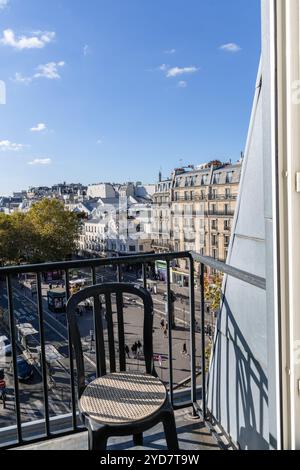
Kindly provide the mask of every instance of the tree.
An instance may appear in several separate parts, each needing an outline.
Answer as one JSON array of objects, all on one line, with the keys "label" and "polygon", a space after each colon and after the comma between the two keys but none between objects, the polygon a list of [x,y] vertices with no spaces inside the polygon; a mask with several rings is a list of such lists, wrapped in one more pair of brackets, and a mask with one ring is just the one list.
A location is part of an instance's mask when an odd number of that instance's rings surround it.
[{"label": "tree", "polygon": [[12,253],[11,251],[12,229],[11,219],[6,214],[2,213],[0,213],[0,261],[1,265],[5,264],[7,260],[8,259],[9,259]]},{"label": "tree", "polygon": [[223,276],[221,275],[214,275],[211,281],[206,275],[205,282],[205,299],[210,305],[210,307],[213,312],[217,312],[219,310],[221,302],[222,294],[222,288]]},{"label": "tree", "polygon": [[79,234],[80,220],[77,215],[64,210],[64,206],[60,201],[53,199],[45,199],[33,205],[27,214],[19,213],[14,213],[11,215],[0,214],[0,264],[4,265],[8,264],[33,263],[64,260],[75,252]]},{"label": "tree", "polygon": [[33,251],[30,255],[30,261],[35,262],[56,261],[65,259],[70,256],[75,252],[79,235],[80,221],[76,214],[66,211],[63,204],[59,201],[55,199],[45,199],[33,205],[27,215],[28,223],[32,230],[34,237]]}]

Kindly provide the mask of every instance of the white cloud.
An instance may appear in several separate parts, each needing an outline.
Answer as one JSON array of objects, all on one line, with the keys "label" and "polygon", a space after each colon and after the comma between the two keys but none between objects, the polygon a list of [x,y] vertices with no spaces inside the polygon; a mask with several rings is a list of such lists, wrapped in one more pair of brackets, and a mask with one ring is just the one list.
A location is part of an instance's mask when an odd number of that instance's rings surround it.
[{"label": "white cloud", "polygon": [[43,123],[38,123],[38,124],[30,129],[31,132],[41,132],[47,130],[47,128],[45,124]]},{"label": "white cloud", "polygon": [[86,56],[91,54],[91,50],[89,45],[84,45],[83,50],[83,55]]},{"label": "white cloud", "polygon": [[176,53],[176,49],[172,48],[174,49],[165,50],[164,53],[170,55],[172,55]]},{"label": "white cloud", "polygon": [[41,165],[50,165],[52,162],[53,161],[49,158],[37,158],[32,161],[28,162],[28,165],[34,166]]},{"label": "white cloud", "polygon": [[190,74],[195,73],[199,70],[198,68],[194,66],[189,66],[191,67],[173,67],[166,70],[166,76],[167,78],[171,78],[186,74]]},{"label": "white cloud", "polygon": [[26,77],[24,76],[20,73],[16,73],[14,78],[13,80],[18,83],[26,84],[27,85],[32,82],[32,77]]},{"label": "white cloud", "polygon": [[8,5],[9,4],[9,0],[0,0],[0,10],[1,10],[5,9]]},{"label": "white cloud", "polygon": [[0,151],[18,151],[23,150],[23,149],[25,146],[26,145],[14,143],[8,140],[3,140],[1,141],[0,142]]},{"label": "white cloud", "polygon": [[178,87],[181,88],[186,88],[187,86],[187,82],[185,81],[179,81],[178,83]]},{"label": "white cloud", "polygon": [[7,46],[13,47],[13,48],[18,50],[31,49],[41,49],[45,47],[48,43],[52,42],[55,38],[55,32],[42,31],[38,31],[34,32],[32,36],[26,36],[24,35],[17,37],[12,29],[7,29],[3,31],[2,37],[0,40],[0,44]]},{"label": "white cloud", "polygon": [[51,62],[44,65],[39,65],[37,68],[37,72],[34,76],[33,78],[45,78],[53,80],[54,79],[61,79],[58,69],[65,66],[65,62],[63,61],[59,61],[61,62]]},{"label": "white cloud", "polygon": [[16,73],[13,80],[18,83],[29,84],[35,79],[45,78],[51,80],[56,80],[61,78],[59,73],[59,69],[65,66],[64,60],[59,62],[51,62],[43,65],[39,65],[36,69],[37,71],[34,75],[30,76],[24,76],[20,73]]},{"label": "white cloud", "polygon": [[224,44],[220,46],[220,50],[223,50],[227,52],[236,53],[242,50],[240,46],[238,44],[234,43],[227,43],[229,44]]},{"label": "white cloud", "polygon": [[169,67],[165,64],[162,64],[159,68],[159,70],[163,71],[163,72],[167,70],[168,68]]},{"label": "white cloud", "polygon": [[98,145],[100,145],[104,142],[103,141],[102,139],[98,139],[97,142]]}]

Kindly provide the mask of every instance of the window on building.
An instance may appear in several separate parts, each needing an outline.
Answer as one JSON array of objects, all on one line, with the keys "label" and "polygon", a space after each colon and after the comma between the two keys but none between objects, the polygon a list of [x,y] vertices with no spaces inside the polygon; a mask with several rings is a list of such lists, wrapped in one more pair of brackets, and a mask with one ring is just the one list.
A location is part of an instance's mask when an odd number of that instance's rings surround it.
[{"label": "window on building", "polygon": [[129,247],[129,251],[131,252],[135,252],[136,250],[135,246],[131,245]]},{"label": "window on building", "polygon": [[234,172],[232,170],[230,173],[229,171],[226,175],[226,182],[230,184],[233,182],[233,176]]},{"label": "window on building", "polygon": [[212,230],[217,230],[218,228],[218,221],[216,220],[212,220],[211,226]]},{"label": "window on building", "polygon": [[231,189],[230,188],[226,188],[225,191],[225,196],[226,198],[230,198],[231,196]]},{"label": "window on building", "polygon": [[224,229],[226,230],[230,230],[230,221],[229,220],[225,220],[224,223]]},{"label": "window on building", "polygon": [[214,184],[219,184],[220,182],[220,173],[216,173],[214,176],[213,181]]}]

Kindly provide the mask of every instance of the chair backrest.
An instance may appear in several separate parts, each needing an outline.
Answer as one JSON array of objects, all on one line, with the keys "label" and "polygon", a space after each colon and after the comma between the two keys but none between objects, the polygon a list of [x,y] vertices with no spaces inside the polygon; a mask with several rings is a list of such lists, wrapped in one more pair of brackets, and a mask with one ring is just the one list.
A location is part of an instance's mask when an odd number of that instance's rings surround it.
[{"label": "chair backrest", "polygon": [[97,376],[102,376],[107,374],[104,336],[103,314],[103,308],[100,296],[105,299],[106,321],[107,327],[108,345],[110,372],[116,372],[116,354],[114,328],[112,306],[112,295],[116,295],[118,334],[119,366],[121,372],[126,371],[125,336],[124,327],[123,302],[123,294],[131,294],[138,297],[142,300],[144,312],[143,325],[143,345],[146,371],[148,374],[157,375],[155,371],[153,359],[153,302],[150,293],[145,289],[138,285],[127,283],[107,283],[89,287],[82,290],[71,296],[67,303],[67,316],[70,329],[70,340],[74,349],[78,378],[78,392],[80,398],[86,386],[85,377],[84,359],[78,320],[77,308],[79,304],[87,299],[93,298],[94,320],[94,329],[96,349],[96,354]]}]

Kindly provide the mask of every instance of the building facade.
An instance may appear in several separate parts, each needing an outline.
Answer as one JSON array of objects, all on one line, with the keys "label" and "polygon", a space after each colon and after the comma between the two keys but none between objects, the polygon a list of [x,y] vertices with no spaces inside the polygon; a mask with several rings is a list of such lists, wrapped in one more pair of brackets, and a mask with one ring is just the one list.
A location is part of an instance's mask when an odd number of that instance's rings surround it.
[{"label": "building facade", "polygon": [[[96,205],[82,225],[82,230],[79,242],[79,251],[83,254],[111,257],[142,252],[148,252],[152,250],[151,241],[151,230],[152,200],[147,188],[140,184],[128,183],[123,185],[119,185],[115,190],[114,197],[101,198],[90,200]],[[152,188],[154,193],[154,185],[149,187]]]},{"label": "building facade", "polygon": [[[228,163],[224,164],[218,161],[214,161],[196,168],[192,167],[175,169],[168,180],[161,181],[157,184],[155,193],[153,197],[153,227],[152,231],[153,237],[152,247],[156,252],[175,251],[195,251],[222,261],[226,261],[230,242],[232,223],[235,211],[241,173],[242,160],[235,164]],[[173,280],[183,284],[187,283],[187,267],[184,262],[180,262],[178,267],[172,270]]]}]

